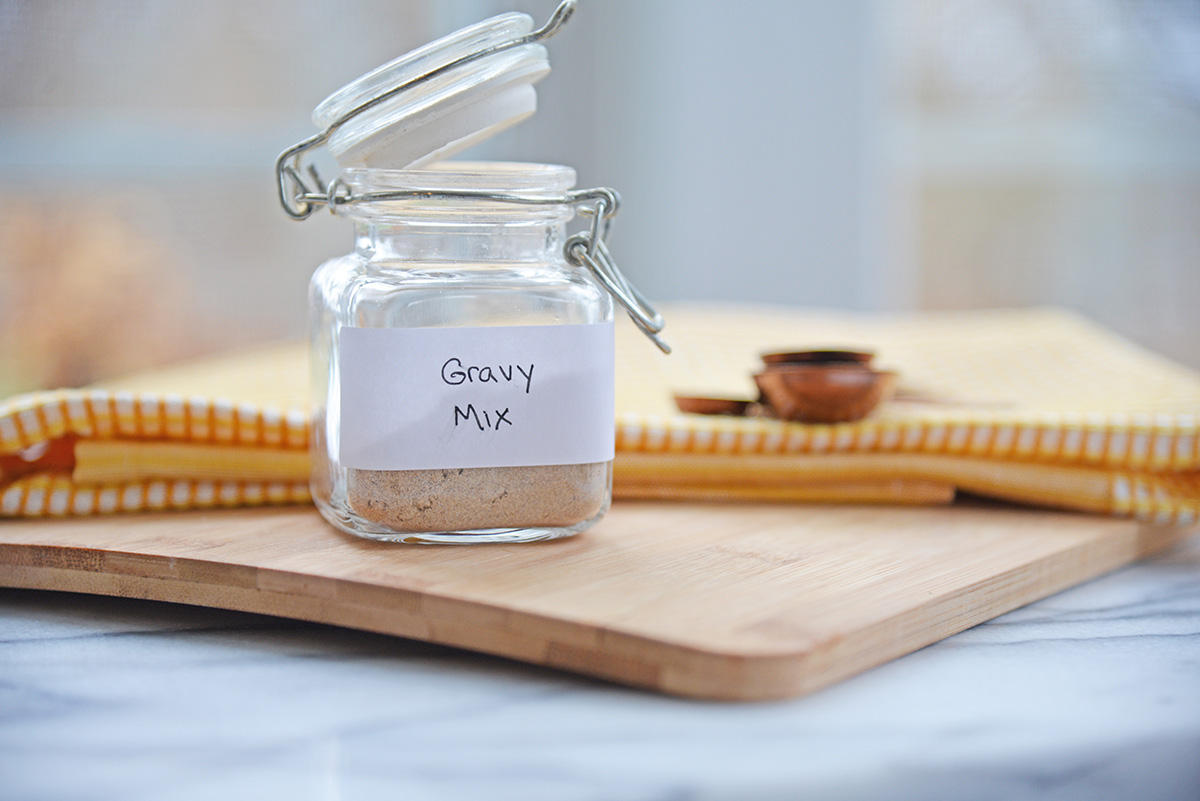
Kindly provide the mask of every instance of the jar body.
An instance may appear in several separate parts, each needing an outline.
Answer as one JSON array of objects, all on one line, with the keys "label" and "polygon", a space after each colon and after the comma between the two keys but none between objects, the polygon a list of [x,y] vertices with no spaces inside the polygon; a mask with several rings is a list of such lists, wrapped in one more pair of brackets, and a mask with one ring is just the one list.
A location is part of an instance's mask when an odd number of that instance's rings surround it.
[{"label": "jar body", "polygon": [[[613,307],[609,295],[584,271],[567,263],[562,253],[570,207],[443,199],[399,202],[364,202],[347,206],[356,224],[356,251],[328,261],[317,270],[310,285],[313,440],[312,494],[323,516],[342,531],[371,538],[409,542],[514,542],[556,538],[580,532],[599,520],[610,506],[612,478],[611,443],[611,330]],[[350,171],[351,191],[439,185],[462,190],[554,196],[574,182],[573,170],[543,165],[446,165],[445,170],[398,172],[370,170]],[[569,408],[586,408],[577,430]],[[574,447],[577,434],[592,444]],[[580,374],[569,362],[584,361]]]}]

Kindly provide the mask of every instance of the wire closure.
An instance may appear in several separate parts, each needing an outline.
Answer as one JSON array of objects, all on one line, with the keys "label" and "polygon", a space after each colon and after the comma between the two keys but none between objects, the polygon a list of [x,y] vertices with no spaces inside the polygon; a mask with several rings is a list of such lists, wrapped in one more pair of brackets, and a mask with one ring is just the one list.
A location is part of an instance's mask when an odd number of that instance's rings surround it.
[{"label": "wire closure", "polygon": [[586,266],[596,278],[613,296],[627,312],[637,327],[665,354],[671,353],[671,348],[659,335],[664,326],[664,319],[649,303],[645,297],[632,285],[615,264],[603,240],[594,240],[583,232],[569,238],[564,249],[567,261],[577,266]]},{"label": "wire closure", "polygon": [[628,313],[636,325],[666,354],[671,349],[659,335],[664,326],[663,318],[629,282],[614,262],[605,243],[612,220],[619,208],[619,195],[607,187],[572,191],[560,196],[532,196],[481,191],[401,190],[352,194],[340,178],[327,187],[313,164],[303,165],[302,158],[309,151],[327,143],[333,134],[355,117],[390,100],[410,88],[461,66],[506,50],[539,42],[560,32],[576,9],[577,0],[563,0],[543,26],[526,35],[467,55],[429,71],[370,99],[345,113],[321,132],[283,151],[275,162],[278,198],[286,214],[293,220],[306,220],[322,205],[334,212],[348,204],[423,199],[463,199],[534,205],[570,205],[578,207],[580,215],[592,217],[589,230],[572,235],[564,246],[564,255],[569,264],[586,268]]},{"label": "wire closure", "polygon": [[[350,110],[332,123],[323,131],[283,151],[275,162],[279,202],[290,218],[297,220],[307,219],[326,196],[326,188],[313,165],[302,166],[301,157],[310,150],[325,144],[336,131],[355,117],[389,100],[414,86],[461,66],[506,50],[535,43],[551,37],[560,32],[576,9],[577,0],[563,0],[543,26],[521,37],[469,54],[423,74],[374,97]],[[304,173],[308,174],[312,186],[305,182]]]},{"label": "wire closure", "polygon": [[591,218],[589,229],[575,234],[568,238],[564,246],[564,256],[568,263],[578,267],[586,267],[598,281],[628,313],[635,325],[665,353],[671,353],[671,348],[659,335],[665,324],[662,317],[642,294],[632,285],[616,265],[605,242],[620,204],[619,194],[614,189],[601,187],[572,191],[560,196],[536,196],[465,190],[398,190],[353,194],[348,192],[344,183],[339,179],[322,195],[304,195],[302,201],[316,205],[327,204],[334,213],[339,207],[365,202],[381,202],[415,200],[477,200],[528,205],[575,205],[581,215]]}]

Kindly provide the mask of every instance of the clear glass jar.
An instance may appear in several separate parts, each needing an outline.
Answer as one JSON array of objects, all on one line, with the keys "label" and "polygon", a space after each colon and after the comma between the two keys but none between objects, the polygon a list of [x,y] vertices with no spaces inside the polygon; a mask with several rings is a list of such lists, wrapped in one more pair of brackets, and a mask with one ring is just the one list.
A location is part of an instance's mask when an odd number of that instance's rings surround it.
[{"label": "clear glass jar", "polygon": [[[420,170],[348,169],[342,175],[343,191],[357,200],[336,207],[355,222],[355,251],[324,263],[310,283],[313,442],[312,494],[323,516],[341,530],[364,537],[405,542],[519,542],[564,537],[588,528],[606,513],[611,499],[613,440],[612,298],[584,268],[569,264],[563,253],[573,206],[561,199],[576,181],[573,169],[553,165],[452,162]],[[510,198],[462,197],[462,193],[499,194]]]}]

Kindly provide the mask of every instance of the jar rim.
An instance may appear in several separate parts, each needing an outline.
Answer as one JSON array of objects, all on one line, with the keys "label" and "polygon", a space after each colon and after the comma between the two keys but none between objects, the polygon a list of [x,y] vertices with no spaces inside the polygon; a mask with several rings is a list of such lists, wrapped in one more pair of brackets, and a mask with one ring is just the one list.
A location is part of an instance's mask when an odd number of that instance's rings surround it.
[{"label": "jar rim", "polygon": [[[457,220],[461,222],[563,222],[574,216],[574,205],[565,197],[574,185],[576,176],[574,169],[562,165],[510,162],[481,162],[451,161],[434,164],[427,168],[402,170],[367,168],[351,168],[344,171],[341,180],[352,197],[350,201],[336,206],[337,213],[363,220],[376,220],[399,216],[415,219]],[[512,202],[513,198],[527,198],[536,203]],[[439,193],[466,193],[461,197],[448,197]],[[509,200],[490,198],[490,194],[507,196]],[[393,191],[404,196],[388,196]]]},{"label": "jar rim", "polygon": [[467,191],[493,192],[541,197],[559,195],[573,188],[576,181],[575,169],[564,165],[535,163],[488,161],[447,161],[433,164],[417,169],[385,169],[358,167],[344,169],[342,179],[353,193],[394,190]]}]

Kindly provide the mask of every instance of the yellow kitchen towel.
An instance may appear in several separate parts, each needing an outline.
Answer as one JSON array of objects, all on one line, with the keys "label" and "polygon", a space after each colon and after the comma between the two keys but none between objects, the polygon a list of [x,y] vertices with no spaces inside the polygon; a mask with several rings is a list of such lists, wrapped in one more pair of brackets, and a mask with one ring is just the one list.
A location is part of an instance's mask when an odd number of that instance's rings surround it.
[{"label": "yellow kitchen towel", "polygon": [[[1137,347],[1068,312],[1046,309],[981,311],[882,316],[713,305],[675,310],[667,317],[674,354],[664,358],[645,348],[623,348],[618,385],[617,486],[626,497],[751,498],[767,489],[781,500],[794,488],[797,499],[806,499],[823,484],[892,483],[897,495],[934,495],[938,485],[1010,501],[1083,511],[1191,522],[1200,517],[1200,375]],[[875,351],[877,364],[901,375],[896,398],[859,423],[808,425],[764,419],[679,415],[671,395],[755,398],[752,373],[761,369],[761,353],[822,348]]]},{"label": "yellow kitchen towel", "polygon": [[[1200,375],[1121,340],[1072,314],[1051,309],[882,316],[774,308],[689,305],[666,310],[672,356],[659,355],[632,326],[618,325],[617,448],[614,494],[618,497],[712,500],[949,502],[957,490],[1006,500],[1074,510],[1187,522],[1200,519]],[[0,403],[0,516],[30,516],[306,502],[308,416],[305,406],[307,370],[303,345],[287,344],[141,374],[95,388],[30,394]],[[898,396],[864,421],[830,426],[679,414],[672,395],[755,397],[752,375],[763,352],[824,347],[874,350],[877,364],[900,372]]]},{"label": "yellow kitchen towel", "polygon": [[144,373],[93,388],[32,393],[0,403],[0,517],[29,517],[309,502],[307,479],[309,470],[306,354],[302,344],[287,343]]}]

